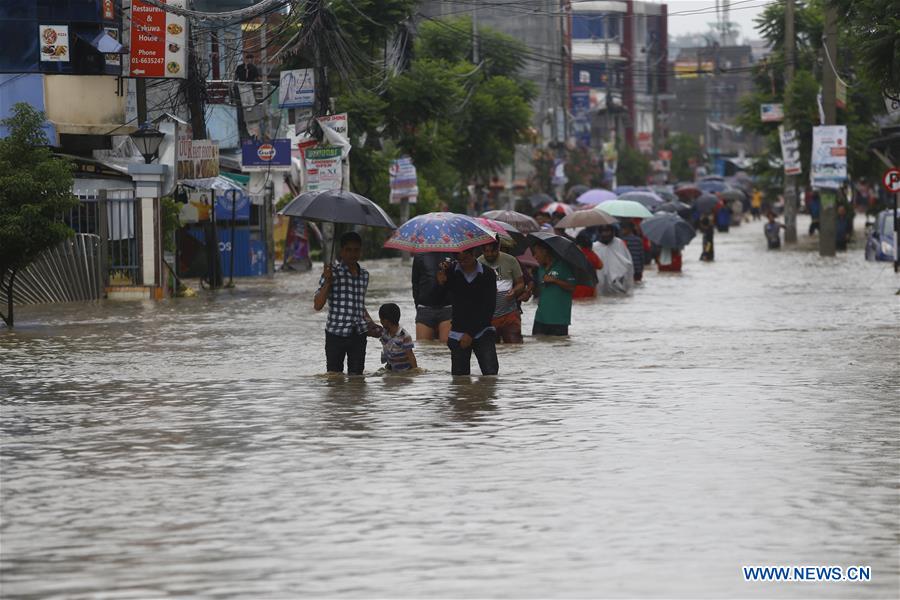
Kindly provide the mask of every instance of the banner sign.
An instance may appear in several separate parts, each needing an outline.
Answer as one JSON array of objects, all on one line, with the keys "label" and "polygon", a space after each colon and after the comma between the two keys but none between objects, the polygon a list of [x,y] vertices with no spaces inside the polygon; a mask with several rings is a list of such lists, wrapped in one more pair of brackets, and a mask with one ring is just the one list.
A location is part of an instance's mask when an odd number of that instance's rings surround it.
[{"label": "banner sign", "polygon": [[784,118],[783,104],[779,103],[773,103],[767,104],[760,104],[760,118],[762,122],[782,122]]},{"label": "banner sign", "polygon": [[48,25],[39,25],[40,60],[47,62],[69,62],[70,49],[68,31],[68,26]]},{"label": "banner sign", "polygon": [[215,190],[215,217],[218,222],[232,220],[232,213],[235,221],[246,221],[250,219],[250,196],[241,190]]},{"label": "banner sign", "polygon": [[314,69],[285,70],[280,73],[279,96],[279,108],[308,108],[314,105],[315,90]]},{"label": "banner sign", "polygon": [[207,178],[219,176],[219,147],[217,142],[208,139],[198,140],[192,139],[192,126],[177,124],[176,129],[176,180]]},{"label": "banner sign", "polygon": [[824,188],[838,188],[847,178],[847,126],[818,126],[813,128],[813,141],[811,163],[811,183],[813,187]]},{"label": "banner sign", "polygon": [[796,175],[801,173],[802,169],[798,134],[796,130],[785,130],[783,126],[779,126],[783,162],[785,175]]},{"label": "banner sign", "polygon": [[[185,56],[187,42],[186,19],[139,0],[134,0],[131,9],[130,62],[129,76],[147,78],[186,78],[187,73]],[[168,5],[185,9],[185,0],[162,0]]]},{"label": "banner sign", "polygon": [[342,148],[333,146],[315,147],[304,151],[304,156],[306,175],[307,191],[318,191],[338,189],[342,188]]},{"label": "banner sign", "polygon": [[416,169],[410,157],[402,157],[398,159],[393,160],[389,168],[390,186],[391,191],[390,198],[390,204],[399,204],[403,199],[407,199],[409,203],[416,203],[419,191],[417,184],[417,174]]},{"label": "banner sign", "polygon": [[270,142],[254,141],[247,141],[242,144],[242,171],[246,172],[255,171],[278,170],[288,170],[291,166],[291,144],[289,139],[275,139]]}]

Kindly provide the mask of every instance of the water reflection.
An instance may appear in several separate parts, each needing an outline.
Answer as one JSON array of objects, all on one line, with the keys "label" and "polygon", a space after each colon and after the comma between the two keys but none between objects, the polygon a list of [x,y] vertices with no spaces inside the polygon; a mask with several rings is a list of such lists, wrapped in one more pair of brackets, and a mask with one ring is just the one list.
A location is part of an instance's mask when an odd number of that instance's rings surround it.
[{"label": "water reflection", "polygon": [[[366,377],[325,376],[323,314],[310,311],[316,273],[279,276],[273,281],[245,281],[227,293],[168,302],[22,307],[20,330],[0,332],[0,449],[2,533],[0,577],[4,597],[85,597],[508,596],[700,596],[897,597],[900,592],[900,519],[896,483],[900,478],[900,382],[892,355],[900,329],[896,317],[896,277],[856,252],[825,260],[801,251],[767,252],[761,231],[754,226],[716,237],[716,263],[698,263],[699,247],[687,251],[682,276],[648,272],[633,296],[575,304],[572,337],[499,347],[500,376],[452,378],[447,346],[435,342],[416,346],[421,373],[377,375],[379,344],[369,344]],[[739,575],[742,564],[810,564],[871,565],[876,579],[865,585],[747,586]],[[408,269],[396,261],[371,261],[370,311],[386,300],[400,304],[405,326],[413,314]],[[530,331],[534,308],[527,305],[522,329]]]}]

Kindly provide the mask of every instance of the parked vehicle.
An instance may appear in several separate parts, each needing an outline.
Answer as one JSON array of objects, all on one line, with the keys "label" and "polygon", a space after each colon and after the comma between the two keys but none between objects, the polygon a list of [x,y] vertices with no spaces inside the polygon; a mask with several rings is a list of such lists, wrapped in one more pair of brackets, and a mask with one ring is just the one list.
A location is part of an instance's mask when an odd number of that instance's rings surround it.
[{"label": "parked vehicle", "polygon": [[867,239],[865,251],[866,260],[883,261],[893,261],[897,242],[894,229],[894,212],[891,208],[879,212],[871,229],[867,228]]}]

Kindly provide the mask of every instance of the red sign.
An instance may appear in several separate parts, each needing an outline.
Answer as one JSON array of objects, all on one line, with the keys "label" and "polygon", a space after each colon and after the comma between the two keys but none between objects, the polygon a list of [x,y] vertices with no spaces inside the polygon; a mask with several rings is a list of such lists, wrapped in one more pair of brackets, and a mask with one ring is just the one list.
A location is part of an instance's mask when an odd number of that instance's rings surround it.
[{"label": "red sign", "polygon": [[[130,77],[182,78],[186,75],[184,65],[186,38],[186,23],[184,17],[170,13],[140,0],[134,0],[131,8],[130,67],[129,73]],[[169,0],[165,3],[174,6],[183,7],[183,0]]]},{"label": "red sign", "polygon": [[113,0],[103,0],[103,20],[114,20],[115,18],[114,4]]},{"label": "red sign", "polygon": [[659,160],[666,161],[671,161],[672,159],[672,151],[670,150],[661,150],[658,152],[658,156]]},{"label": "red sign", "polygon": [[900,193],[900,169],[896,168],[890,168],[884,174],[882,180],[883,185],[888,192],[895,193]]},{"label": "red sign", "polygon": [[165,71],[165,38],[166,12],[155,6],[145,3],[140,0],[134,0],[132,5],[131,44],[131,55],[130,72],[131,76],[152,77],[164,77]]}]

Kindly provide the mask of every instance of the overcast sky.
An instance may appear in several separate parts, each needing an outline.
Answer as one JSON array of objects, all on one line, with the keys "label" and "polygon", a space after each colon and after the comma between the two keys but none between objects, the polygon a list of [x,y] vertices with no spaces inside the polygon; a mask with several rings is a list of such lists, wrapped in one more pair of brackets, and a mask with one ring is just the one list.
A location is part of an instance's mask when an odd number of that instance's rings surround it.
[{"label": "overcast sky", "polygon": [[[669,35],[675,36],[687,33],[701,33],[708,30],[708,24],[716,21],[715,0],[663,0],[668,6],[669,19],[668,24]],[[753,19],[761,14],[765,6],[779,0],[731,0],[729,19],[739,25],[742,39],[759,39],[754,27]],[[681,15],[672,13],[681,13],[686,11],[709,11],[704,14]],[[652,0],[659,4],[661,0]]]}]

